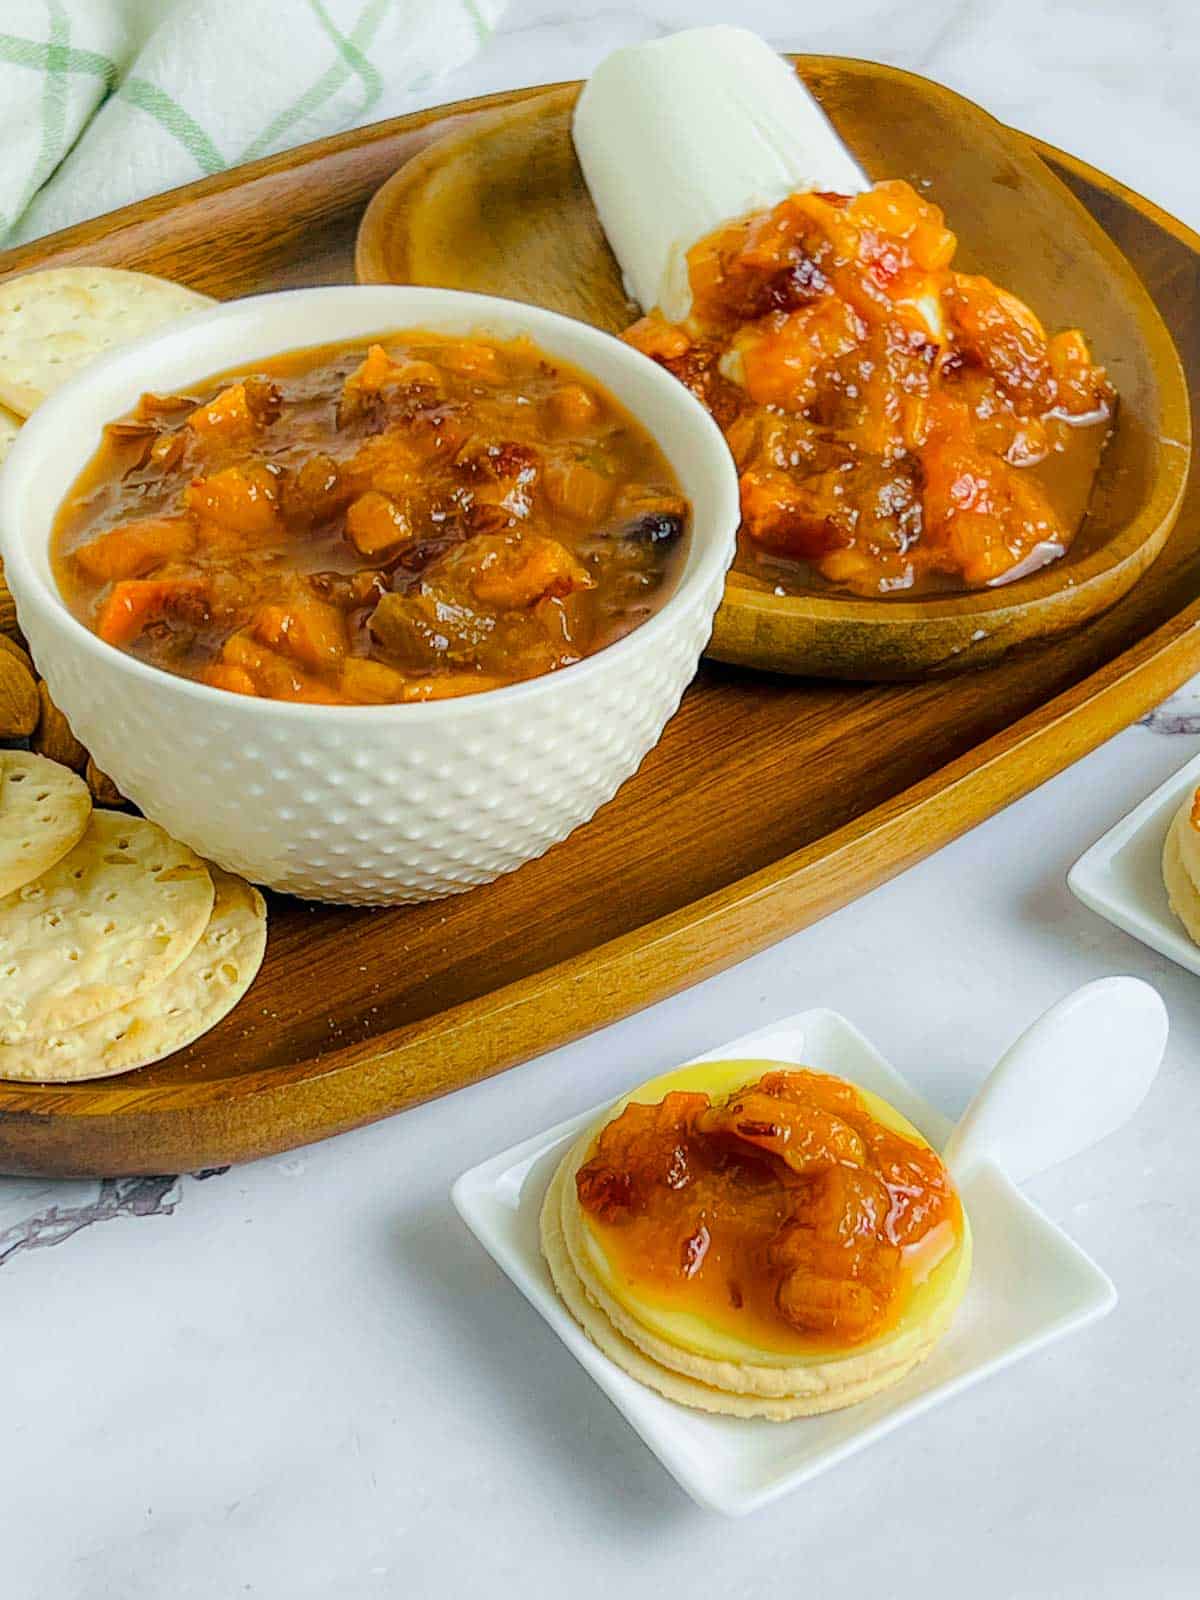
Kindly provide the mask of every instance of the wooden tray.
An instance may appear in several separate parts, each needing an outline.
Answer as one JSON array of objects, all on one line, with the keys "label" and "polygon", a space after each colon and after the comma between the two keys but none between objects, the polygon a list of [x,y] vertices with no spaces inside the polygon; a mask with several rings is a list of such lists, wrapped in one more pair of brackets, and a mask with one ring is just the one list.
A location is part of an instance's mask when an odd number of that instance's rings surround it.
[{"label": "wooden tray", "polygon": [[[815,920],[952,839],[1108,739],[1200,667],[1200,481],[1193,472],[1181,518],[1157,564],[1121,603],[1082,632],[980,673],[917,685],[849,686],[787,680],[706,664],[657,750],[596,819],[537,863],[458,900],[389,911],[352,911],[274,899],[268,960],[248,998],[192,1050],[122,1079],[51,1087],[0,1085],[0,1171],[53,1175],[162,1173],[247,1159],[330,1135],[492,1074],[688,986]],[[181,189],[0,256],[0,275],[73,260],[118,264],[166,274],[221,296],[299,283],[352,280],[355,227],[372,192],[406,159],[465,117],[538,91],[519,91],[383,123]],[[1200,238],[1148,202],[1068,156],[1037,146],[1140,271],[1168,321],[1187,367],[1194,406],[1200,401]]]}]

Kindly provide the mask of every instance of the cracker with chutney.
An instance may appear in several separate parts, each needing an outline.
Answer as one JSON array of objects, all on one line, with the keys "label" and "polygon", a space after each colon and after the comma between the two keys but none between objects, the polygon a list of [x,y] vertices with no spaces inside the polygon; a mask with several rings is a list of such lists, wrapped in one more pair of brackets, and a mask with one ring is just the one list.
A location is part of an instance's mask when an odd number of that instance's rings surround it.
[{"label": "cracker with chutney", "polygon": [[685,1406],[735,1416],[785,1420],[853,1406],[897,1382],[928,1355],[953,1320],[971,1273],[971,1239],[968,1221],[948,1171],[917,1129],[881,1098],[829,1074],[763,1061],[698,1063],[642,1086],[568,1150],[547,1192],[541,1215],[541,1247],[560,1297],[595,1345],[637,1380]]}]

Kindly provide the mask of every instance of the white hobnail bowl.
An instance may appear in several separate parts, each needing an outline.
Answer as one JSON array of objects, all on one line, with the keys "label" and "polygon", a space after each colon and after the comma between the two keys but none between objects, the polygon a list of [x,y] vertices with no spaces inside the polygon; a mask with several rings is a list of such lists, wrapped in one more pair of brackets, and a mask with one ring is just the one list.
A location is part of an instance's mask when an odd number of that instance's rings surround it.
[{"label": "white hobnail bowl", "polygon": [[[643,355],[591,326],[528,305],[453,291],[407,286],[349,286],[305,289],[240,300],[206,311],[98,360],[44,404],[23,428],[0,478],[0,548],[22,628],[52,696],[98,764],[145,814],[204,855],[258,883],[310,897],[355,904],[436,899],[491,880],[540,854],[589,818],[637,768],[675,710],[708,638],[733,551],[739,514],[736,474],[720,431],[684,387]],[[685,570],[665,606],[633,633],[573,667],[516,685],[459,699],[402,706],[338,707],[285,703],[239,696],[161,671],[105,644],[69,613],[53,580],[47,545],[61,499],[99,443],[102,425],[130,410],[144,390],[185,391],[214,374],[286,351],[407,329],[511,338],[526,334],[543,349],[593,375],[646,426],[670,461],[695,511]]]}]

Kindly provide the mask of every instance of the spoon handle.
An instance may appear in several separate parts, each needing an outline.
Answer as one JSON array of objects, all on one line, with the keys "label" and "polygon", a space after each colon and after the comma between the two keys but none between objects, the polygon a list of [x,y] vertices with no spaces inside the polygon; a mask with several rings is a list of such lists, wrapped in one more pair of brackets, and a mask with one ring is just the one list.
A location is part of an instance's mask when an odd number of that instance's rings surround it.
[{"label": "spoon handle", "polygon": [[944,1160],[959,1180],[984,1161],[994,1162],[1017,1184],[1068,1159],[1108,1136],[1128,1120],[1147,1094],[1164,1054],[1168,1030],[1166,1007],[1154,987],[1133,977],[1113,976],[1086,984],[1052,1006],[1015,1041],[984,1081],[945,1145]]}]

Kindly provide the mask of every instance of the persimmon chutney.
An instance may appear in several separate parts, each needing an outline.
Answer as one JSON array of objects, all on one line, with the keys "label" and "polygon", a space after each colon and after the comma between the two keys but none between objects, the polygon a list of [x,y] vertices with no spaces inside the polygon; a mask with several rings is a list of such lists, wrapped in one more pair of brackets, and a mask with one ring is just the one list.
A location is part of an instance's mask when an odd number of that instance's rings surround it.
[{"label": "persimmon chutney", "polygon": [[706,405],[724,431],[738,469],[742,517],[736,568],[745,584],[786,594],[817,589],[877,599],[974,589],[1016,581],[1066,553],[1080,527],[1114,413],[1116,395],[1078,328],[1048,334],[1030,307],[986,278],[951,269],[957,243],[938,208],[904,181],[883,181],[861,195],[798,194],[702,239],[687,255],[693,307],[684,324],[671,323],[656,310],[627,330],[624,338],[676,375]]},{"label": "persimmon chutney", "polygon": [[291,353],[198,384],[186,394],[145,394],[132,413],[106,427],[101,445],[63,503],[52,538],[55,576],[70,610],[105,641],[149,664],[245,696],[333,704],[404,703],[471,694],[568,667],[636,629],[670,597],[683,565],[691,511],[667,460],[645,428],[593,379],[523,340],[504,342],[409,331]]},{"label": "persimmon chutney", "polygon": [[947,1170],[933,1149],[880,1120],[860,1092],[842,1079],[806,1069],[769,1071],[717,1101],[705,1092],[674,1091],[650,1105],[633,1099],[604,1127],[575,1179],[579,1207],[616,1278],[646,1305],[700,1317],[711,1329],[766,1351],[836,1353],[867,1343],[895,1328],[913,1292],[963,1241],[962,1206]]}]

